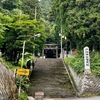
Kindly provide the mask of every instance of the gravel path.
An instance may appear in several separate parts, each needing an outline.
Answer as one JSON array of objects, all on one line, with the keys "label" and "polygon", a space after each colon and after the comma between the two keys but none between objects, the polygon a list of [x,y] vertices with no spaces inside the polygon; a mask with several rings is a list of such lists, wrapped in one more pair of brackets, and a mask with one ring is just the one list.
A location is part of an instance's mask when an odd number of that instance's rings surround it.
[{"label": "gravel path", "polygon": [[34,97],[35,92],[40,91],[44,92],[44,97],[49,98],[62,98],[71,97],[75,97],[75,93],[74,89],[73,89],[68,76],[67,72],[66,72],[61,59],[49,59],[51,58],[46,59],[38,58],[35,64],[34,70],[31,76],[31,86],[29,87],[28,94],[29,96],[33,96]]}]

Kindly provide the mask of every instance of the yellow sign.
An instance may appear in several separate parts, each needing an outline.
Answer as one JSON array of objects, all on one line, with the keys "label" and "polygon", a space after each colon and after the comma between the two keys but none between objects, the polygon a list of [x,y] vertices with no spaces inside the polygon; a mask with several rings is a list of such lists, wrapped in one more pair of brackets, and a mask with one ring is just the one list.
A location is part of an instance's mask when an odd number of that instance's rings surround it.
[{"label": "yellow sign", "polygon": [[28,76],[29,74],[29,69],[28,69],[21,68],[17,69],[17,74],[19,75],[23,75]]}]

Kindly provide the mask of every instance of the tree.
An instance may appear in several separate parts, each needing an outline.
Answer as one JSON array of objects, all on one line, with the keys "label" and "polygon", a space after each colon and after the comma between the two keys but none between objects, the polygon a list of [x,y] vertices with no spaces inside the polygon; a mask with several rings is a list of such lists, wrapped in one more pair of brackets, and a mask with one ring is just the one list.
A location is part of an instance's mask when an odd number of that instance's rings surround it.
[{"label": "tree", "polygon": [[[32,53],[33,52],[33,48],[34,44],[36,48],[35,51],[36,52],[40,52],[41,48],[42,50],[43,45],[45,42],[45,38],[46,38],[45,34],[44,25],[39,21],[40,17],[40,12],[39,1],[37,0],[2,0],[4,1],[0,1],[0,10],[3,14],[0,13],[0,28],[1,26],[0,33],[0,48],[1,48],[3,53],[7,59],[12,61],[13,60],[15,61],[19,54],[20,55],[21,55],[22,49],[23,41],[26,40],[31,37],[35,35],[34,34],[40,33],[41,35],[41,37],[34,40],[33,38],[28,41],[27,42],[25,50]],[[36,20],[34,20],[35,12],[35,7],[37,8],[36,13],[37,13]]]},{"label": "tree", "polygon": [[12,10],[15,8],[17,8],[18,0],[2,0],[2,5],[3,9]]},{"label": "tree", "polygon": [[[40,10],[39,1],[37,0],[22,0],[23,3],[22,8],[22,9],[25,15],[26,14],[30,15],[30,17],[31,19],[35,19],[35,13],[36,13],[36,18],[37,20],[40,19],[41,13],[40,15]],[[35,11],[36,11],[36,12],[35,12]]]},{"label": "tree", "polygon": [[[42,49],[43,45],[45,41],[45,36],[44,27],[39,21],[35,20],[30,20],[28,15],[13,15],[12,18],[11,23],[10,21],[7,25],[6,23],[5,37],[5,41],[3,46],[4,50],[3,50],[7,59],[8,60],[12,61],[13,60],[15,61],[18,55],[21,55],[22,51],[23,40],[24,42],[26,39],[27,43],[26,41],[26,46],[25,51],[32,53],[33,53],[33,46],[37,47],[36,48],[36,52],[40,52],[37,50]],[[34,40],[35,39],[30,37],[32,37],[35,35],[33,34],[37,34],[40,33],[41,35],[42,36]],[[30,39],[28,42],[27,39],[28,39],[31,38]],[[38,48],[40,49],[37,49]]]},{"label": "tree", "polygon": [[6,21],[10,18],[8,16],[4,16],[1,12],[0,14],[0,48],[2,48],[3,43],[4,45],[4,40],[5,36],[4,38],[5,33],[6,27],[5,28],[6,24],[10,21]]},{"label": "tree", "polygon": [[99,8],[100,10],[100,4],[99,0],[87,0],[89,1],[85,0],[66,0],[68,1],[61,0],[55,1],[57,0],[52,0],[52,13],[54,14],[55,22],[57,26],[56,29],[56,33],[59,34],[61,25],[62,23],[63,35],[67,36],[67,40],[69,40],[76,43],[76,48],[81,49],[83,49],[84,46],[88,46],[92,49],[90,49],[91,51],[94,47],[96,50],[99,50],[99,47],[100,45],[98,44],[100,40],[99,29],[100,27],[99,23],[100,19],[100,13]]},{"label": "tree", "polygon": [[51,9],[51,0],[41,0],[40,4],[42,17],[43,18],[46,20],[49,20],[49,13]]}]

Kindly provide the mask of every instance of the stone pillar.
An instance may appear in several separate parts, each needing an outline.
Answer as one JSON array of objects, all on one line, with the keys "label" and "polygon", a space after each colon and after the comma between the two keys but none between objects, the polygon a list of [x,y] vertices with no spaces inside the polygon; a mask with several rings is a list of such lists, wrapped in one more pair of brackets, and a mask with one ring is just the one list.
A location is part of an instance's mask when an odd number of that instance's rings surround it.
[{"label": "stone pillar", "polygon": [[56,46],[56,58],[58,58],[58,46]]},{"label": "stone pillar", "polygon": [[42,92],[36,92],[35,95],[35,100],[43,100],[44,96],[44,93]]},{"label": "stone pillar", "polygon": [[42,58],[44,58],[44,47],[42,50]]},{"label": "stone pillar", "polygon": [[85,72],[91,73],[90,66],[90,58],[89,53],[89,49],[90,48],[86,47],[84,49],[84,62],[85,68]]}]

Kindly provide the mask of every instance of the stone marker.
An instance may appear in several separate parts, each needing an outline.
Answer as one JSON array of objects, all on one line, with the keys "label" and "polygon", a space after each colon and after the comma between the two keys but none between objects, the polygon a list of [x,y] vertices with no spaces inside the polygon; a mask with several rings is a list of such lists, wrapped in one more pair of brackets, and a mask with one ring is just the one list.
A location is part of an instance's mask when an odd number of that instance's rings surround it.
[{"label": "stone marker", "polygon": [[90,68],[90,58],[89,53],[89,49],[90,48],[86,47],[84,49],[84,62],[85,68],[85,72],[91,73]]},{"label": "stone marker", "polygon": [[44,96],[44,93],[42,92],[36,92],[35,95],[35,100],[43,100]]},{"label": "stone marker", "polygon": [[26,98],[29,100],[35,100],[33,97],[29,96]]}]

